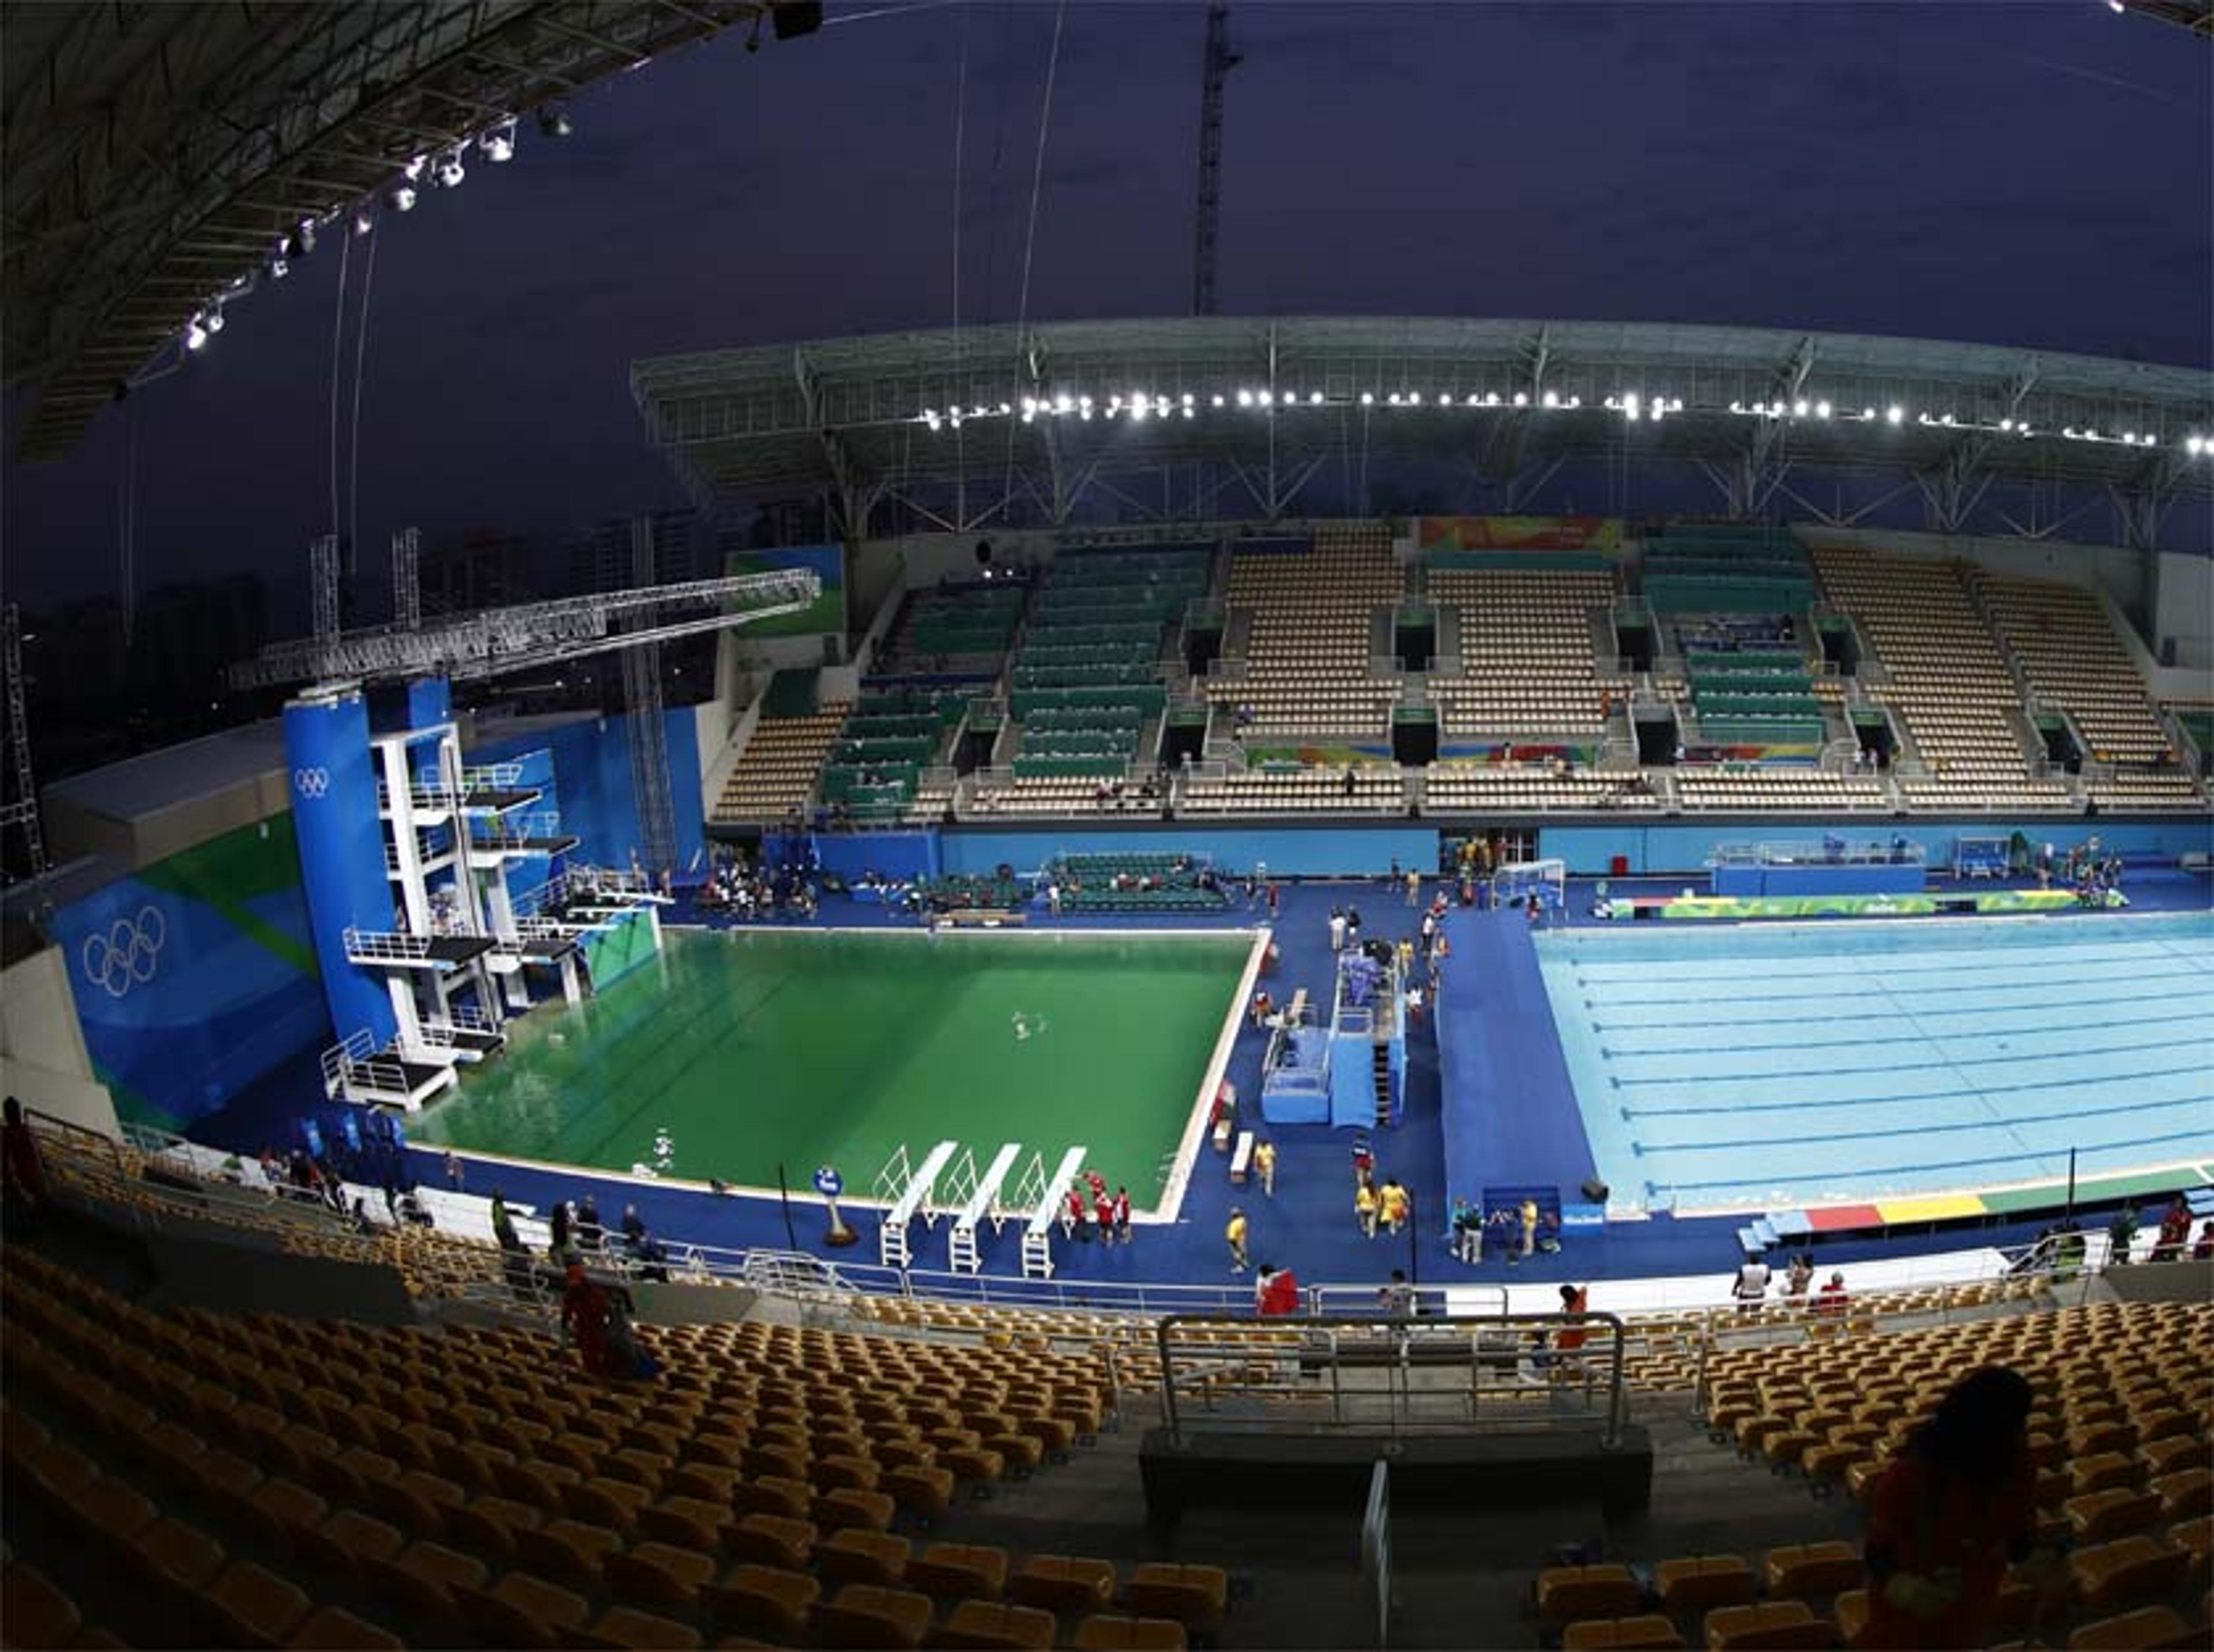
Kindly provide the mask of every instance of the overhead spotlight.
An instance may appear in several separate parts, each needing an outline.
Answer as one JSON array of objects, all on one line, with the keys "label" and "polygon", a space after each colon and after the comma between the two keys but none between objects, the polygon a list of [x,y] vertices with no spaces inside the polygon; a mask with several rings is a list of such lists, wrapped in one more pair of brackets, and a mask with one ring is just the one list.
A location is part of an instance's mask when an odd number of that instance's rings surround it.
[{"label": "overhead spotlight", "polygon": [[1864,421],[1873,421],[1876,417],[1876,410],[1871,406],[1865,406],[1861,410],[1859,417]]},{"label": "overhead spotlight", "polygon": [[2195,457],[2205,450],[2205,444],[2203,439],[2196,434],[2186,436],[2185,448],[2187,454]]},{"label": "overhead spotlight", "polygon": [[1009,415],[1012,411],[1010,404],[1003,401],[998,405],[997,411],[999,415],[1004,417]]},{"label": "overhead spotlight", "polygon": [[1021,410],[1024,416],[1027,418],[1036,412],[1037,405],[1033,398],[1026,395],[1021,399]]},{"label": "overhead spotlight", "polygon": [[1140,396],[1132,402],[1130,411],[1135,422],[1143,422],[1151,413],[1150,405],[1143,396]]},{"label": "overhead spotlight", "polygon": [[1192,409],[1196,404],[1196,396],[1191,393],[1183,393],[1180,398],[1180,402],[1183,408],[1188,411]]},{"label": "overhead spotlight", "polygon": [[352,222],[352,231],[357,237],[368,235],[374,228],[373,217],[366,206],[358,206],[354,210]]},{"label": "overhead spotlight", "polygon": [[1546,390],[1542,396],[1542,405],[1548,409],[1557,408],[1560,403],[1560,399],[1557,391]]},{"label": "overhead spotlight", "polygon": [[2015,434],[2020,437],[2027,437],[2033,434],[2032,427],[2027,421],[2017,424]]},{"label": "overhead spotlight", "polygon": [[466,173],[461,156],[461,150],[457,148],[440,158],[433,175],[436,182],[443,188],[451,189],[458,187],[465,180]]},{"label": "overhead spotlight", "polygon": [[1942,415],[1939,422],[1944,427],[1950,428],[1955,425],[1955,416],[1948,411]]},{"label": "overhead spotlight", "polygon": [[1904,409],[1896,404],[1892,404],[1887,408],[1885,417],[1887,423],[1893,425],[1897,425],[1902,423],[1904,417]]},{"label": "overhead spotlight", "polygon": [[1250,389],[1240,388],[1237,393],[1237,403],[1241,408],[1251,407],[1253,404],[1253,395]]},{"label": "overhead spotlight", "polygon": [[1311,393],[1309,399],[1310,405],[1319,405],[1324,403],[1325,399],[1324,394],[1322,391],[1318,390]]},{"label": "overhead spotlight", "polygon": [[[1494,392],[1488,393],[1485,399],[1485,404],[1487,407],[1496,407],[1501,405],[1501,398],[1498,393]],[[1520,405],[1520,398],[1517,397],[1516,405]]]},{"label": "overhead spotlight", "polygon": [[2003,432],[2011,432],[2015,426],[2015,422],[2011,417],[2003,417],[1999,423],[1999,430]]},{"label": "overhead spotlight", "polygon": [[1422,403],[1422,395],[1419,391],[1408,393],[1407,399],[1410,405],[1420,406]]},{"label": "overhead spotlight", "polygon": [[312,253],[315,248],[316,240],[316,226],[312,219],[303,218],[299,223],[297,237],[297,243],[303,256]]},{"label": "overhead spotlight", "polygon": [[203,314],[205,328],[211,334],[219,333],[226,324],[223,306],[219,302],[210,306]]},{"label": "overhead spotlight", "polygon": [[1359,399],[1360,405],[1365,407],[1373,405],[1374,397],[1373,392],[1363,391],[1360,393]]},{"label": "overhead spotlight", "polygon": [[1257,392],[1257,401],[1262,408],[1269,408],[1273,405],[1274,398],[1273,393],[1269,389],[1264,388]]},{"label": "overhead spotlight", "polygon": [[1092,406],[1088,398],[1083,400],[1079,405],[1079,415],[1082,421],[1090,421],[1093,416]]},{"label": "overhead spotlight", "polygon": [[290,264],[281,253],[272,258],[269,264],[269,271],[273,280],[282,280],[289,274]]},{"label": "overhead spotlight", "polygon": [[1744,411],[1741,400],[1733,399],[1729,404],[1729,411],[1733,414],[1741,414]]},{"label": "overhead spotlight", "polygon": [[1636,422],[1642,418],[1642,399],[1636,393],[1632,392],[1623,395],[1619,399],[1618,405],[1629,422]]},{"label": "overhead spotlight", "polygon": [[516,145],[516,122],[511,118],[487,131],[480,141],[480,146],[487,162],[494,164],[505,163],[513,159]]},{"label": "overhead spotlight", "polygon": [[416,154],[407,164],[403,169],[403,175],[409,183],[419,181],[428,164],[429,157],[426,154]]},{"label": "overhead spotlight", "polygon": [[2064,439],[2072,440],[2077,439],[2079,434],[2076,428],[2071,426],[2064,426],[2062,433]]},{"label": "overhead spotlight", "polygon": [[205,345],[211,332],[205,325],[203,315],[195,314],[187,324],[183,334],[184,347],[190,351],[199,351]]},{"label": "overhead spotlight", "polygon": [[1513,405],[1518,408],[1526,407],[1528,404],[1528,395],[1525,393],[1517,391],[1513,397]]},{"label": "overhead spotlight", "polygon": [[1815,413],[1818,419],[1827,420],[1832,417],[1832,405],[1828,400],[1820,400],[1815,404]]},{"label": "overhead spotlight", "polygon": [[1581,396],[1576,394],[1572,394],[1566,399],[1565,405],[1570,409],[1579,409],[1581,405]]},{"label": "overhead spotlight", "polygon": [[1073,410],[1073,399],[1065,393],[1055,397],[1053,403],[1054,410],[1057,414],[1066,414]]},{"label": "overhead spotlight", "polygon": [[537,113],[537,126],[541,136],[549,138],[564,138],[572,135],[573,129],[571,119],[566,111],[558,106],[548,105],[540,108]]},{"label": "overhead spotlight", "polygon": [[1211,406],[1219,409],[1223,407],[1226,404],[1226,399],[1220,393],[1211,394],[1210,400]]},{"label": "overhead spotlight", "polygon": [[2107,9],[2115,15],[2123,15],[2126,9],[2125,0],[2107,0]]},{"label": "overhead spotlight", "polygon": [[1190,419],[1196,417],[1195,410],[1187,399],[1187,403],[1181,407],[1182,416],[1186,419]]},{"label": "overhead spotlight", "polygon": [[1402,393],[1393,392],[1387,396],[1387,405],[1397,406],[1404,404],[1404,398]]},{"label": "overhead spotlight", "polygon": [[394,187],[388,195],[388,201],[394,210],[403,213],[412,211],[416,204],[419,192],[411,185],[404,183]]},{"label": "overhead spotlight", "polygon": [[1796,400],[1792,406],[1792,412],[1794,417],[1805,418],[1809,411],[1809,403],[1803,398]]}]

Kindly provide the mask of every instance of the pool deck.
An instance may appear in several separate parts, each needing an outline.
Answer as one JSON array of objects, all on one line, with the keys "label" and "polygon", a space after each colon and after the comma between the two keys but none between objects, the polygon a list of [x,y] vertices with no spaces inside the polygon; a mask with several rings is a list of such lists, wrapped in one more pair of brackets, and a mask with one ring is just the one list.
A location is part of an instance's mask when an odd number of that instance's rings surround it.
[{"label": "pool deck", "polygon": [[[1353,1218],[1349,1134],[1319,1125],[1272,1130],[1279,1151],[1276,1198],[1229,1185],[1225,1158],[1201,1147],[1177,1221],[1140,1226],[1129,1247],[1056,1243],[1057,1277],[1072,1282],[1232,1283],[1222,1230],[1233,1202],[1248,1211],[1253,1259],[1293,1268],[1306,1283],[1380,1282],[1396,1265],[1426,1284],[1514,1284],[1723,1273],[1734,1265],[1740,1217],[1657,1216],[1570,1230],[1561,1254],[1465,1265],[1450,1258],[1441,1230],[1448,1205],[1439,1050],[1433,1024],[1410,1036],[1404,1120],[1376,1140],[1379,1174],[1398,1175],[1414,1197],[1416,1219],[1405,1234],[1364,1240]],[[861,1243],[847,1252],[826,1249],[820,1201],[795,1193],[788,1215],[774,1198],[724,1197],[588,1172],[478,1166],[467,1173],[466,1191],[486,1194],[498,1184],[512,1203],[541,1207],[592,1188],[610,1222],[630,1203],[665,1243],[810,1250],[826,1256],[873,1261],[877,1253],[873,1212],[854,1212]],[[1280,999],[1301,984],[1319,997],[1332,980],[1326,921],[1332,905],[1358,905],[1367,936],[1411,935],[1418,915],[1379,880],[1286,884],[1275,934],[1281,960],[1268,984]],[[248,1152],[293,1142],[301,1116],[312,1113],[328,1134],[342,1110],[323,1102],[313,1052],[278,1069],[193,1129],[196,1138]],[[1823,1265],[2033,1240],[2046,1217],[1993,1211],[1971,1233],[1928,1223],[1881,1238],[1828,1238],[1818,1253]],[[2179,872],[2138,871],[2127,882],[2134,911],[2205,911],[2210,903],[2208,878]],[[1238,906],[1221,915],[1041,917],[1041,927],[1068,929],[1254,928],[1267,913]],[[1242,1096],[1257,1097],[1265,1035],[1241,1021],[1224,1070]],[[859,928],[914,924],[880,907],[831,897],[811,928]],[[982,1236],[985,1272],[1000,1278],[1019,1275],[1018,1226]],[[945,1266],[945,1234],[916,1227],[916,1267]],[[407,1171],[426,1182],[443,1185],[440,1154],[414,1147]],[[1613,880],[1615,893],[1673,893],[1687,879]],[[1593,880],[1573,880],[1566,924],[1586,926]],[[1885,923],[2068,922],[2067,916],[2035,919],[1899,918]],[[726,925],[681,900],[670,920]],[[1475,915],[1457,911],[1447,922],[1458,953],[1458,928]]]}]

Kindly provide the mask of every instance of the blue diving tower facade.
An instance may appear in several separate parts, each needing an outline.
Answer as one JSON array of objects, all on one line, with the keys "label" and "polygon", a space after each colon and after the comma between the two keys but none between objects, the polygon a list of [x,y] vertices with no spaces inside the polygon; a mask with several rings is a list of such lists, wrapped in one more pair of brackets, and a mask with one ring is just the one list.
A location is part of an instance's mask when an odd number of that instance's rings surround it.
[{"label": "blue diving tower facade", "polygon": [[[323,1056],[325,1088],[333,1098],[414,1111],[456,1082],[459,1067],[498,1055],[508,1019],[554,996],[574,1003],[591,990],[594,955],[633,960],[660,947],[659,898],[633,879],[570,865],[577,843],[518,764],[466,766],[445,679],[428,678],[368,688],[350,683],[312,688],[287,704],[284,721],[299,849],[315,948],[339,1042]],[[611,950],[589,944],[619,931],[623,943]]]},{"label": "blue diving tower facade", "polygon": [[1398,1123],[1404,1111],[1407,1062],[1403,981],[1395,958],[1384,948],[1378,957],[1350,946],[1336,958],[1329,1025],[1318,1024],[1305,991],[1298,991],[1274,1021],[1263,1061],[1260,1111],[1264,1120],[1275,1125],[1318,1123],[1377,1130]]}]

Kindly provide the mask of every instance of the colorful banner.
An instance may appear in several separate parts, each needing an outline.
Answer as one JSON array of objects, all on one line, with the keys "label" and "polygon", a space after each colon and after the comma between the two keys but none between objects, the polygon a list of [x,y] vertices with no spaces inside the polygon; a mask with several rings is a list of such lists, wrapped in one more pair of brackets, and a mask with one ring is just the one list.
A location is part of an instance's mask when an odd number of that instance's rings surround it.
[{"label": "colorful banner", "polygon": [[1930,916],[1942,911],[1972,911],[1977,913],[2052,913],[2072,909],[2080,904],[2071,891],[2001,890],[1967,894],[1904,894],[1742,897],[1685,896],[1653,899],[1619,899],[1611,902],[1608,916],[1619,922],[1655,913],[1668,920],[1804,918],[1820,917],[1862,917]]},{"label": "colorful banner", "polygon": [[216,1108],[281,1061],[332,1039],[291,814],[278,814],[144,868],[60,909],[53,919],[95,1074],[110,1089],[122,1119],[177,1130]]},{"label": "colorful banner", "polygon": [[1417,544],[1422,550],[1594,551],[1613,553],[1621,550],[1623,523],[1619,518],[1582,515],[1554,517],[1514,515],[1495,516],[1424,516],[1416,520]]}]

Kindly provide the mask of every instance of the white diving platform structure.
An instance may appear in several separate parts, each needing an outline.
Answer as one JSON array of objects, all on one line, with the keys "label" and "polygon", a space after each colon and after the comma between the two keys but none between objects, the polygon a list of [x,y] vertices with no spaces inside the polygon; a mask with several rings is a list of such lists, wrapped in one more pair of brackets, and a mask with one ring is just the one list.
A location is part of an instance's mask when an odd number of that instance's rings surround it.
[{"label": "white diving platform structure", "polygon": [[884,1265],[905,1269],[913,1264],[908,1230],[911,1222],[920,1210],[927,1226],[933,1225],[939,1208],[934,1204],[936,1184],[954,1159],[959,1143],[947,1139],[932,1148],[919,1167],[909,1173],[906,1148],[901,1146],[878,1180],[878,1192],[892,1198],[880,1227],[880,1260]]},{"label": "white diving platform structure", "polygon": [[992,1220],[995,1234],[1004,1225],[1008,1215],[1000,1204],[1000,1192],[1021,1152],[1019,1143],[1003,1143],[981,1177],[976,1179],[953,1221],[949,1237],[949,1259],[951,1269],[973,1274],[981,1272],[982,1262],[977,1240],[978,1224],[988,1216]]},{"label": "white diving platform structure", "polygon": [[1051,1242],[1053,1229],[1061,1215],[1066,1192],[1081,1170],[1089,1150],[1086,1146],[1067,1148],[1052,1177],[1043,1181],[1025,1226],[1022,1243],[1022,1266],[1024,1277],[1049,1279],[1054,1271]]}]

